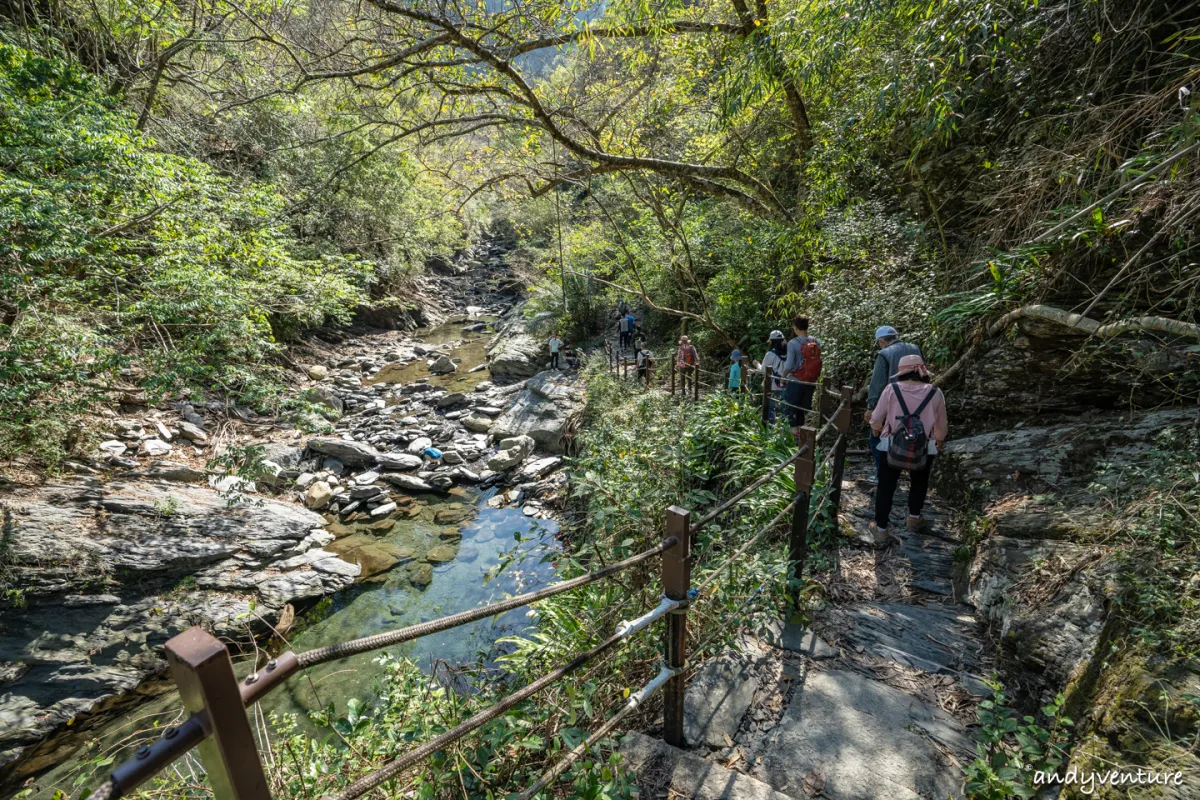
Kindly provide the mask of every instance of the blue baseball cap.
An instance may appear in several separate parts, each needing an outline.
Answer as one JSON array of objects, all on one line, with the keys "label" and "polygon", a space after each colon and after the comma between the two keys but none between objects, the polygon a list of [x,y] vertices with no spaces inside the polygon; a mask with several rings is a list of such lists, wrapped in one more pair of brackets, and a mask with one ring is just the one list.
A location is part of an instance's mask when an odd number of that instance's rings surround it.
[{"label": "blue baseball cap", "polygon": [[730,355],[730,361],[740,361],[742,356],[739,350],[735,348]]},{"label": "blue baseball cap", "polygon": [[891,326],[885,325],[876,329],[875,334],[875,339],[884,338],[895,337],[899,335],[897,330]]}]

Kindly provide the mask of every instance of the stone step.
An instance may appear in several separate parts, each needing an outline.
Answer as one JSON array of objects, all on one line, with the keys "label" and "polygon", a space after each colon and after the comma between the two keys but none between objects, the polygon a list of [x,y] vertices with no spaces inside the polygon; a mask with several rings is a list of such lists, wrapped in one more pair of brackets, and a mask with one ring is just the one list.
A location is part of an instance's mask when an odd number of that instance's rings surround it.
[{"label": "stone step", "polygon": [[643,798],[649,799],[669,797],[674,800],[795,800],[792,796],[780,792],[756,778],[729,770],[716,763],[671,746],[662,741],[635,732],[626,735],[620,747],[626,766],[636,773]]},{"label": "stone step", "polygon": [[947,713],[907,693],[853,672],[838,670],[824,671],[809,670],[788,705],[753,773],[785,796],[805,797],[805,783],[819,787],[828,800],[923,800],[961,797],[961,762],[971,757],[971,744],[960,723]]},{"label": "stone step", "polygon": [[835,609],[831,614],[838,629],[842,631],[842,646],[888,659],[900,665],[933,674],[957,676],[967,690],[980,695],[989,695],[990,691],[980,677],[986,670],[978,645],[979,622],[970,609],[960,605],[918,605],[894,603],[876,603]]}]

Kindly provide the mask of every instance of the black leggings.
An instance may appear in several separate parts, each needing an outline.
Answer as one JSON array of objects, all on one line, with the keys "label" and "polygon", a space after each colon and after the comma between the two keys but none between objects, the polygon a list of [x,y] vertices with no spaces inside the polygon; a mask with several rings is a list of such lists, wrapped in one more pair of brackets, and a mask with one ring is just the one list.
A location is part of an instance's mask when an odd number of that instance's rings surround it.
[{"label": "black leggings", "polygon": [[557,369],[559,365],[559,352],[551,352],[551,368]]},{"label": "black leggings", "polygon": [[[880,528],[886,528],[892,509],[894,496],[902,470],[888,465],[886,453],[881,453],[875,502],[875,523]],[[925,504],[931,471],[936,456],[930,455],[924,468],[918,471],[910,471],[910,490],[908,500],[909,516],[919,516]]]}]

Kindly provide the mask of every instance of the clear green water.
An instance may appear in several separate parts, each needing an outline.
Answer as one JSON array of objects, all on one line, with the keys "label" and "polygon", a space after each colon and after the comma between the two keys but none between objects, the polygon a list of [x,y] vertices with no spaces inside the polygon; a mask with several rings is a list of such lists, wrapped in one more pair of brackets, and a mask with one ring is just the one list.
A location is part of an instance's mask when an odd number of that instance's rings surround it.
[{"label": "clear green water", "polygon": [[[364,565],[363,580],[301,614],[288,638],[297,652],[398,628],[462,611],[553,581],[557,526],[552,520],[530,520],[518,509],[491,509],[486,502],[496,491],[457,487],[445,496],[421,496],[399,510],[390,527],[330,524],[329,529],[340,537],[327,548]],[[124,713],[79,736],[65,739],[62,749],[53,755],[58,764],[34,781],[32,798],[49,798],[57,788],[77,797],[80,787],[73,787],[81,760],[100,751],[124,761],[143,742],[182,717],[178,695],[161,680],[138,689],[145,697]],[[333,705],[340,714],[351,697],[371,702],[383,672],[375,660],[382,650],[315,667],[289,680],[260,703],[265,716],[291,714],[314,736],[326,735],[310,723],[306,712]],[[527,609],[523,608],[391,648],[387,652],[412,659],[427,671],[435,660],[459,664],[485,659],[498,638],[529,628]],[[429,345],[458,342],[449,355],[463,359],[456,374],[430,377],[423,359],[402,368],[390,365],[377,373],[372,382],[412,382],[423,377],[453,390],[467,391],[490,377],[487,369],[468,375],[469,368],[484,363],[489,334],[462,334],[460,321],[417,333]],[[248,674],[253,664],[253,654],[234,659],[239,675]],[[432,554],[439,563],[427,563]]]},{"label": "clear green water", "polygon": [[[469,374],[470,369],[486,362],[485,350],[492,339],[492,332],[464,333],[462,329],[465,323],[459,322],[416,331],[415,339],[432,348],[445,344],[453,345],[449,350],[437,350],[461,361],[456,372],[443,375],[433,375],[428,368],[427,358],[418,358],[406,365],[396,362],[387,365],[364,383],[372,384],[381,382],[394,383],[411,383],[424,379],[429,383],[454,391],[469,392],[482,382],[490,380],[490,370],[484,369]],[[483,317],[478,320],[491,322],[492,318]]]}]

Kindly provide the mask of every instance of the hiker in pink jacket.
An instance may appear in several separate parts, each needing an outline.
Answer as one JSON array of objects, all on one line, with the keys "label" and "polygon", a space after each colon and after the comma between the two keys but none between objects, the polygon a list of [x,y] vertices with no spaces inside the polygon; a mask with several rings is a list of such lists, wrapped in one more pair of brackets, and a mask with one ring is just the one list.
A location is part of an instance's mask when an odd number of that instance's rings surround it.
[{"label": "hiker in pink jacket", "polygon": [[933,462],[944,446],[948,427],[945,399],[940,389],[931,385],[929,371],[920,355],[906,355],[901,358],[896,372],[881,395],[870,419],[872,430],[881,440],[879,447],[883,452],[880,460],[879,479],[875,502],[875,518],[869,525],[877,545],[886,545],[888,541],[887,526],[900,473],[909,471],[911,485],[909,494],[907,528],[919,531]]}]

